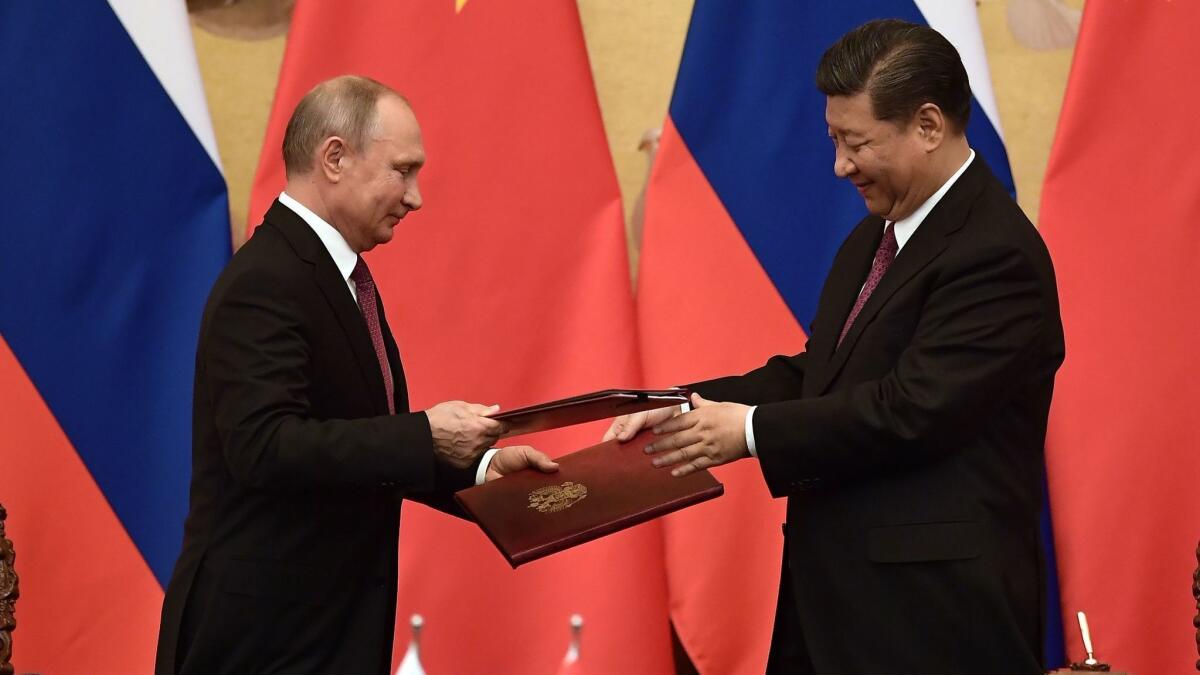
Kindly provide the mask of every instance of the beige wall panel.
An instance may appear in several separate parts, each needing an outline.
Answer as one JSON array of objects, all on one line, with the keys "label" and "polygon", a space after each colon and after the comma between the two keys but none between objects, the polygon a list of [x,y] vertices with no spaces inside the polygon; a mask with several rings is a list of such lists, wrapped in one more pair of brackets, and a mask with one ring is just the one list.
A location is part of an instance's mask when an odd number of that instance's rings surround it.
[{"label": "beige wall panel", "polygon": [[[983,0],[979,5],[979,14],[1006,145],[1017,188],[1018,202],[1031,220],[1036,224],[1043,180],[1061,106],[1073,50],[1036,51],[1018,44],[1007,26],[1007,0]],[[1082,2],[1077,0],[1066,4],[1080,8]]]},{"label": "beige wall panel", "polygon": [[692,0],[579,0],[579,9],[605,127],[623,198],[627,224],[632,222],[634,204],[647,176],[648,156],[637,148],[643,134],[649,129],[660,128],[665,118],[693,4]]},{"label": "beige wall panel", "polygon": [[[259,41],[248,41],[223,38],[193,26],[193,33],[201,72],[229,193],[232,228],[236,247],[242,242],[246,231],[250,189],[265,134],[267,121],[275,90],[285,42],[282,36]],[[261,214],[252,215],[256,220]]]}]

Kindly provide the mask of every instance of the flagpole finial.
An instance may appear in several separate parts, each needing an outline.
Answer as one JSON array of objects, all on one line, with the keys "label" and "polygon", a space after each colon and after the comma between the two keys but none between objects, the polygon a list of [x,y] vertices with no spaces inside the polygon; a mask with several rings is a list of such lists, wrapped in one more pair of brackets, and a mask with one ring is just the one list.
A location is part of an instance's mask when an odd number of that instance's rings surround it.
[{"label": "flagpole finial", "polygon": [[1075,671],[1088,671],[1107,672],[1111,670],[1108,664],[1099,662],[1094,656],[1095,652],[1093,645],[1089,626],[1086,615],[1083,611],[1077,611],[1077,618],[1084,647],[1087,656],[1083,662],[1070,664],[1070,670]]},{"label": "flagpole finial", "polygon": [[411,617],[410,621],[411,629],[411,641],[412,649],[419,650],[420,642],[420,637],[424,624],[424,620],[421,614],[414,613]]},{"label": "flagpole finial", "polygon": [[563,661],[563,667],[571,666],[579,661],[581,644],[581,633],[583,625],[583,619],[581,615],[577,613],[570,616],[569,622],[571,633],[571,637],[568,649]]},{"label": "flagpole finial", "polygon": [[420,657],[420,634],[424,624],[422,615],[414,613],[410,617],[411,638],[408,648],[397,670],[395,675],[426,675]]}]

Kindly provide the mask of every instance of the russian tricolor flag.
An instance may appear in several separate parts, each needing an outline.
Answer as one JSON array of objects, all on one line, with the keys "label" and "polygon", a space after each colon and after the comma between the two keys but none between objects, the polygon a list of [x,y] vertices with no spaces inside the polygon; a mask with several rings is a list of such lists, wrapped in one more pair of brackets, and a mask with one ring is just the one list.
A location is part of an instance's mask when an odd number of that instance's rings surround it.
[{"label": "russian tricolor flag", "polygon": [[228,204],[183,0],[149,2],[133,0],[40,0],[0,3],[0,84],[6,95],[0,118],[4,141],[0,174],[3,209],[0,231],[0,499],[9,511],[8,532],[16,547],[21,590],[13,648],[17,672],[128,673],[151,671],[163,588],[179,550],[189,480],[191,389],[196,335],[204,298],[230,253]]},{"label": "russian tricolor flag", "polygon": [[[836,178],[824,114],[825,98],[815,87],[814,76],[821,54],[846,31],[869,20],[890,17],[932,25],[957,47],[966,66],[976,98],[967,134],[971,145],[1002,181],[1013,186],[973,0],[860,0],[853,2],[697,0],[661,145],[648,187],[638,295],[641,348],[647,385],[686,382],[750,370],[773,354],[802,352],[823,281],[844,238],[866,211],[852,185]],[[664,521],[671,615],[681,640],[701,673],[761,673],[765,665],[780,570],[783,503],[771,500],[756,464],[742,461],[714,471],[727,486],[725,498],[671,515]]]}]

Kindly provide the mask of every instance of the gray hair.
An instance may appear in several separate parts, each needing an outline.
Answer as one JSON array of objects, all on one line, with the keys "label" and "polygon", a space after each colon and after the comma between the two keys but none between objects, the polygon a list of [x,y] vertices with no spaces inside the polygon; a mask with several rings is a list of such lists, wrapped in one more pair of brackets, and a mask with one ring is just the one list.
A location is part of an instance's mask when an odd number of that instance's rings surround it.
[{"label": "gray hair", "polygon": [[395,96],[407,104],[407,99],[393,89],[371,78],[355,75],[343,75],[319,83],[303,97],[294,110],[285,131],[282,147],[285,168],[287,176],[302,175],[312,169],[313,153],[330,136],[342,137],[352,150],[361,150],[370,134],[374,132],[377,120],[376,107],[379,99],[386,96]]}]

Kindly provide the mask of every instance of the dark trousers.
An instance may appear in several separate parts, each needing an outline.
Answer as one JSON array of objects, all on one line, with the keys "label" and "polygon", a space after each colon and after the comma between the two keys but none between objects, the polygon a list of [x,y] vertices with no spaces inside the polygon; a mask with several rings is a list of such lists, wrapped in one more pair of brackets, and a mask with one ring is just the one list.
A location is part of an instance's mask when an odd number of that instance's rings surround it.
[{"label": "dark trousers", "polygon": [[785,540],[779,593],[771,643],[766,671],[766,675],[816,675],[808,653],[802,627],[797,613],[795,597],[793,593],[786,544]]}]

